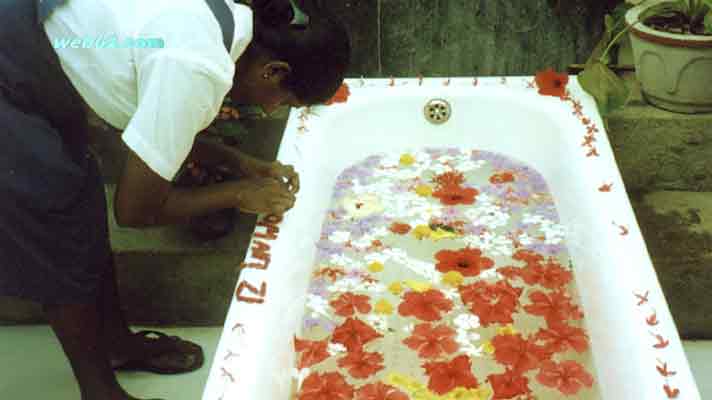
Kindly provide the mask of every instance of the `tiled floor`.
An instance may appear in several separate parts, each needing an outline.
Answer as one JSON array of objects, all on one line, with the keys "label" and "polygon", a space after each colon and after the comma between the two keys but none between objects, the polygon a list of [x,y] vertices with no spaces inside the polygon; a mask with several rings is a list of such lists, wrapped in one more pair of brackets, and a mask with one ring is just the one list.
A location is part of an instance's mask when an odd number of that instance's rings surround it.
[{"label": "tiled floor", "polygon": [[[79,400],[79,392],[57,341],[48,326],[25,326],[21,327],[0,327],[0,399],[27,400]],[[142,399],[157,398],[168,400],[200,400],[220,333],[221,328],[159,328],[170,335],[177,335],[195,341],[204,347],[206,355],[205,367],[196,372],[180,376],[161,376],[145,373],[120,373],[119,378],[122,385],[129,393]],[[712,399],[712,347],[712,340],[702,342],[685,342],[685,348],[702,394],[702,399]]]}]

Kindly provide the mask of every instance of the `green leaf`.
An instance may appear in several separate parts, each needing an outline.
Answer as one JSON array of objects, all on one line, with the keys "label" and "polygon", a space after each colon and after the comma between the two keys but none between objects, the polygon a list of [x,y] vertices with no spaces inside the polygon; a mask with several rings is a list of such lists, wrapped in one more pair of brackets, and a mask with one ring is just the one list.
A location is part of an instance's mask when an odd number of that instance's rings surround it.
[{"label": "green leaf", "polygon": [[708,12],[704,19],[705,34],[706,33],[712,34],[712,11]]},{"label": "green leaf", "polygon": [[596,101],[601,115],[605,117],[612,112],[624,106],[629,98],[630,91],[621,78],[619,77],[604,64],[600,62],[593,62],[584,69],[578,76],[578,80],[584,90],[592,96]]}]

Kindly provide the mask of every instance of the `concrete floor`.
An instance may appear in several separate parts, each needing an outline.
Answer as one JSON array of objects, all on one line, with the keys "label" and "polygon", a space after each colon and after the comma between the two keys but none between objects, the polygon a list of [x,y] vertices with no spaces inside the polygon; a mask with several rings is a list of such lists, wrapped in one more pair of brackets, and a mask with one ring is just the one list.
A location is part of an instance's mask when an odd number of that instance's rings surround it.
[{"label": "concrete floor", "polygon": [[[79,392],[59,345],[49,327],[45,326],[19,326],[17,327],[0,327],[0,399],[35,400],[79,400]],[[210,367],[212,363],[221,328],[157,328],[171,335],[177,335],[195,341],[204,347],[206,358],[205,366],[196,372],[180,376],[161,376],[145,373],[119,373],[119,380],[123,387],[131,394],[142,399],[157,398],[168,400],[200,400]],[[697,342],[687,341],[684,345],[702,394],[702,399],[712,399],[712,383],[709,379],[712,375],[712,341],[703,341]]]}]

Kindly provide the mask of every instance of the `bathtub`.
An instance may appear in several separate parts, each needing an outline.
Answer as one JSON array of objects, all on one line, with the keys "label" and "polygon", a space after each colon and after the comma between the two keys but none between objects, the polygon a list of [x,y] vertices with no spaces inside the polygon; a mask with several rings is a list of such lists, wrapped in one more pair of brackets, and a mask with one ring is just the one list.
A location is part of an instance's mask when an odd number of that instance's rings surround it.
[{"label": "bathtub", "polygon": [[[288,400],[293,390],[295,357],[293,339],[300,329],[317,240],[336,179],[343,169],[376,152],[399,151],[405,147],[461,147],[501,153],[521,161],[542,173],[553,195],[561,223],[567,227],[567,243],[586,320],[601,396],[608,400],[700,399],[700,395],[634,215],[601,120],[592,98],[584,93],[573,77],[568,84],[568,99],[539,95],[532,77],[491,77],[487,78],[347,80],[351,93],[346,103],[292,110],[278,156],[281,162],[295,165],[302,179],[297,204],[283,219],[261,216],[245,260],[234,260],[243,266],[203,396],[203,400]],[[423,117],[423,106],[434,97],[449,101],[453,111],[448,123],[433,125]]]}]

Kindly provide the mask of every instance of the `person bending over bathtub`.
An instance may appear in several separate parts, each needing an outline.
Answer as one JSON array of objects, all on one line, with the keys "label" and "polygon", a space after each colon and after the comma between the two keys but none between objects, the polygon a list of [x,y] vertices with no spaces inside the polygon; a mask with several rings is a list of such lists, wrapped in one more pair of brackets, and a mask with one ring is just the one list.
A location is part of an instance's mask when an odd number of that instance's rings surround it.
[{"label": "person bending over bathtub", "polygon": [[[257,104],[269,112],[281,105],[301,106],[321,103],[332,97],[342,82],[351,54],[346,30],[315,2],[309,24],[294,24],[294,12],[288,0],[254,0],[251,6],[227,0],[1,0],[0,5],[0,231],[0,295],[39,301],[67,356],[80,387],[82,400],[133,400],[118,384],[113,370],[130,369],[169,374],[193,371],[204,363],[201,346],[157,332],[132,332],[121,312],[108,232],[104,186],[95,160],[88,150],[87,106],[108,123],[122,130],[129,152],[115,195],[115,217],[120,226],[139,228],[179,223],[222,209],[234,207],[246,212],[281,214],[292,208],[300,183],[292,166],[261,161],[196,136],[214,120],[227,93],[239,104]],[[244,179],[197,188],[177,188],[170,183],[188,156],[204,165],[228,165],[241,172]],[[109,46],[98,44],[95,38],[110,35],[131,39],[161,38],[165,46]]]}]

